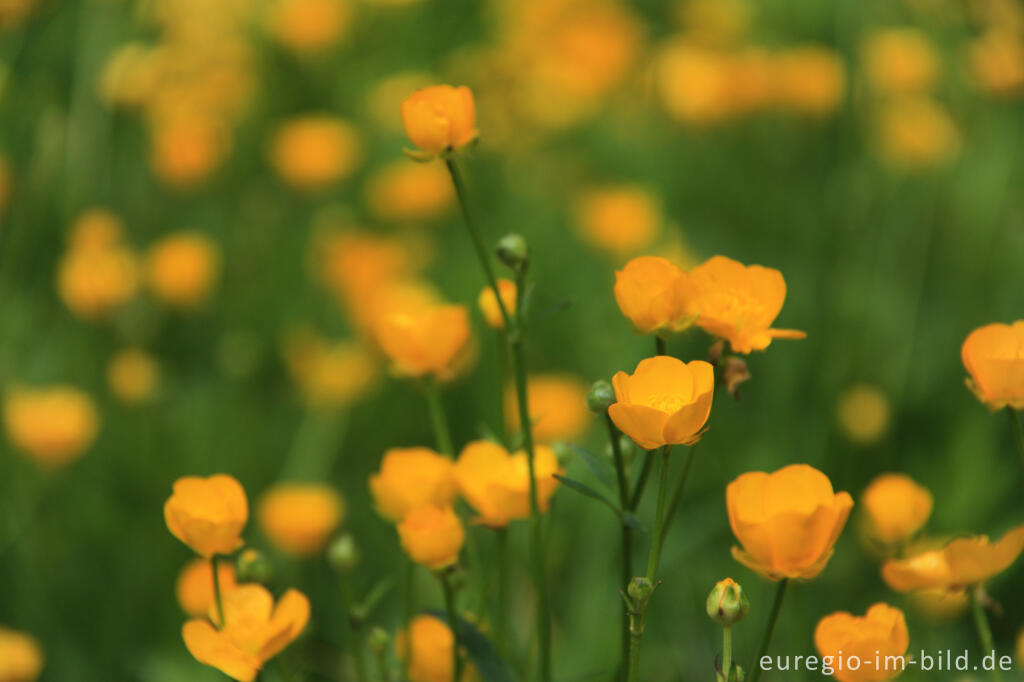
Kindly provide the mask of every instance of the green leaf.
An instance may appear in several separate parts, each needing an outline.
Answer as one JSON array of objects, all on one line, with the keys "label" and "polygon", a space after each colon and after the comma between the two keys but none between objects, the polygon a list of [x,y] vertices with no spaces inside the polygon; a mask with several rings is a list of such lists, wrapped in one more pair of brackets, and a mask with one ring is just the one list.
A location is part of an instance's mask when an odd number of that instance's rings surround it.
[{"label": "green leaf", "polygon": [[[461,617],[457,617],[457,623],[459,638],[465,649],[467,657],[474,667],[483,682],[515,682],[514,677],[504,661],[497,652],[491,641],[472,624]],[[425,612],[448,624],[447,614],[436,610],[429,610]]]},{"label": "green leaf", "polygon": [[580,457],[595,476],[603,483],[613,488],[616,484],[615,477],[615,473],[609,460],[587,449],[570,442],[568,445]]},{"label": "green leaf", "polygon": [[600,502],[613,511],[622,523],[640,532],[646,533],[646,530],[634,514],[630,512],[621,510],[616,504],[603,494],[581,482],[556,474],[554,477],[569,488]]}]

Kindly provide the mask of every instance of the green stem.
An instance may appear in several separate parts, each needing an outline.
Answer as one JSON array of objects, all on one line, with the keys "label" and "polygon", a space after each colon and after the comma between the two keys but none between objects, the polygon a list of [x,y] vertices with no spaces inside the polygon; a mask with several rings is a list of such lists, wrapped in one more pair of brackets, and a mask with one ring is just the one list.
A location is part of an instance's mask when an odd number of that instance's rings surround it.
[{"label": "green stem", "polygon": [[497,544],[497,559],[498,601],[495,620],[495,639],[499,654],[505,657],[508,626],[508,536],[507,527],[495,528]]},{"label": "green stem", "polygon": [[630,511],[635,511],[638,507],[643,495],[655,457],[654,451],[646,451],[645,457],[640,474],[637,481],[632,495],[630,499],[629,508]]},{"label": "green stem", "polygon": [[656,334],[654,338],[655,338],[655,355],[660,356],[667,355],[667,344],[666,339]]},{"label": "green stem", "polygon": [[768,650],[786,591],[789,580],[785,578],[779,581],[769,619],[761,641],[759,647],[757,654],[751,667],[749,682],[755,682],[759,679],[761,672],[760,662],[762,658]]},{"label": "green stem", "polygon": [[662,535],[661,542],[664,543],[665,537],[674,520],[675,514],[681,501],[683,492],[694,460],[696,445],[689,446],[683,463],[683,467],[677,480],[669,502],[666,514],[665,522],[662,528]]},{"label": "green stem", "polygon": [[433,430],[437,447],[440,453],[450,455],[454,454],[453,443],[443,405],[438,380],[431,378],[426,381],[426,396]]},{"label": "green stem", "polygon": [[729,675],[732,662],[732,633],[731,626],[723,626],[723,641],[722,664],[722,675],[725,682],[729,682]]},{"label": "green stem", "polygon": [[667,445],[662,448],[661,467],[656,512],[656,519],[648,561],[646,577],[651,584],[655,581],[662,548],[666,501],[670,467],[669,457],[671,450],[671,446]]},{"label": "green stem", "polygon": [[346,617],[348,641],[351,651],[355,669],[357,682],[368,682],[368,676],[362,636],[363,618],[356,612],[348,573],[342,572],[339,579],[339,586],[344,604],[344,610]]},{"label": "green stem", "polygon": [[[605,412],[605,420],[608,430],[618,484],[620,505],[624,511],[628,509],[630,494],[628,476],[620,442],[620,434],[610,417]],[[627,523],[621,523],[621,566],[620,589],[626,590],[632,575],[632,548],[633,542],[632,529]],[[625,666],[630,640],[629,626],[630,610],[628,605],[624,600],[621,627],[621,648],[620,655],[621,665]]]},{"label": "green stem", "polygon": [[449,578],[449,574],[445,569],[437,573],[443,590],[449,626],[452,632],[454,640],[452,653],[453,659],[454,682],[462,682],[463,659],[461,655],[462,639],[456,607],[455,592]]},{"label": "green stem", "polygon": [[405,597],[404,622],[406,626],[410,625],[414,614],[416,610],[416,578],[417,564],[410,559],[406,559],[406,582]]},{"label": "green stem", "polygon": [[[982,655],[987,656],[995,652],[994,640],[988,620],[985,608],[981,587],[977,586],[970,592],[974,622],[983,649]],[[992,671],[992,679],[998,682],[1002,681],[1002,675],[997,664]]]},{"label": "green stem", "polygon": [[1024,428],[1021,424],[1018,413],[1014,408],[1007,406],[1006,410],[1010,423],[1016,447],[1024,463]]},{"label": "green stem", "polygon": [[225,618],[218,566],[219,556],[213,555],[210,559],[215,600],[217,608],[217,612],[219,621],[217,624],[218,629],[222,629],[225,624]]},{"label": "green stem", "polygon": [[498,345],[499,381],[498,401],[499,419],[498,433],[503,445],[507,446],[509,437],[505,404],[505,393],[509,383],[509,369],[507,331],[503,328],[497,330]]}]

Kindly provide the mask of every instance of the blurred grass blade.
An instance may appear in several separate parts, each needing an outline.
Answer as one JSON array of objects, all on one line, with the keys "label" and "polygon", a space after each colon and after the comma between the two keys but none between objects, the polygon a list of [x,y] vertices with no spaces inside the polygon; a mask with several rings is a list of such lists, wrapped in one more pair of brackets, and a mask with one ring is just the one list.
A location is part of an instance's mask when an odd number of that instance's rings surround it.
[{"label": "blurred grass blade", "polygon": [[609,486],[609,488],[614,488],[615,484],[615,473],[609,460],[587,449],[570,442],[568,447],[580,456],[580,457],[595,476],[603,483]]}]

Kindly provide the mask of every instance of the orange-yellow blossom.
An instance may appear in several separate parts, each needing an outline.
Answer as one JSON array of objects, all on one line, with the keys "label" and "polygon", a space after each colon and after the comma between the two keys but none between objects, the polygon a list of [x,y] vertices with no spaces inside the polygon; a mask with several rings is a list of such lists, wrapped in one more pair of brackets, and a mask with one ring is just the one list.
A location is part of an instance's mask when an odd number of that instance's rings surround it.
[{"label": "orange-yellow blossom", "polygon": [[[493,290],[489,285],[483,288],[478,297],[478,306],[488,326],[498,329],[504,329],[505,321],[498,303],[498,299]],[[515,316],[517,298],[517,289],[514,282],[506,278],[498,278],[497,287],[505,312],[510,318]]]},{"label": "orange-yellow blossom", "polygon": [[955,539],[939,549],[927,550],[903,559],[891,559],[882,566],[882,575],[885,581],[893,590],[902,591],[936,588],[955,590],[976,585],[1000,573],[1014,563],[1024,549],[1024,524],[1009,530],[998,542],[991,542],[987,536],[973,536]]},{"label": "orange-yellow blossom", "polygon": [[398,375],[416,377],[431,375],[441,380],[451,379],[463,368],[471,346],[471,330],[468,311],[463,305],[435,305],[414,308],[410,307],[383,314],[375,323],[376,338],[382,350],[392,362]]},{"label": "orange-yellow blossom", "polygon": [[322,549],[331,535],[341,522],[344,515],[344,503],[340,495],[328,485],[316,484],[282,483],[271,488],[259,499],[257,515],[260,527],[273,544],[285,553],[303,557],[313,555]]},{"label": "orange-yellow blossom", "polygon": [[442,507],[431,505],[423,505],[412,509],[405,515],[397,527],[402,547],[412,560],[433,570],[440,570],[456,562],[465,538],[464,530],[460,521],[450,506]]},{"label": "orange-yellow blossom", "polygon": [[231,554],[244,544],[240,536],[248,518],[248,503],[244,490],[238,481],[229,475],[221,474],[205,478],[190,476],[180,478],[174,483],[173,493],[166,502],[164,508],[165,522],[171,533],[201,556],[208,558],[220,554]]},{"label": "orange-yellow blossom", "polygon": [[614,295],[620,310],[638,332],[645,334],[679,331],[690,325],[695,317],[695,293],[687,275],[665,258],[653,256],[642,256],[630,260],[616,275]]},{"label": "orange-yellow blossom", "polygon": [[413,508],[425,505],[444,507],[455,501],[456,489],[453,460],[425,447],[407,448],[392,448],[385,452],[378,472],[369,478],[369,487],[379,513],[391,521],[398,522]]},{"label": "orange-yellow blossom", "polygon": [[971,332],[964,342],[961,351],[962,361],[969,375],[967,385],[981,401],[994,410],[1009,406],[1018,410],[1024,410],[1024,320],[1018,320],[1011,324],[994,323],[980,327]]},{"label": "orange-yellow blossom", "polygon": [[220,269],[220,253],[218,245],[209,237],[199,231],[183,230],[165,236],[150,248],[146,262],[146,276],[149,287],[157,298],[168,305],[181,308],[191,308],[197,306],[209,295]]},{"label": "orange-yellow blossom", "polygon": [[[525,451],[510,453],[502,446],[490,441],[481,440],[468,443],[461,453],[455,467],[455,476],[460,493],[479,514],[478,522],[493,527],[503,527],[513,520],[524,519],[530,517],[530,480],[528,459]],[[537,445],[534,452],[534,467],[539,510],[545,512],[558,485],[555,475],[563,473],[555,454],[548,446]]]},{"label": "orange-yellow blossom", "polygon": [[453,674],[453,657],[454,637],[448,625],[440,619],[430,615],[421,614],[414,617],[410,623],[407,631],[399,633],[395,641],[397,657],[405,662],[407,675],[410,682],[452,682]]},{"label": "orange-yellow blossom", "polygon": [[903,611],[884,603],[876,603],[862,616],[855,616],[847,612],[836,612],[822,618],[815,629],[814,638],[816,647],[822,657],[830,657],[835,663],[842,657],[845,661],[857,656],[860,662],[859,668],[855,669],[848,665],[833,665],[835,679],[841,682],[877,682],[894,678],[902,672],[905,664],[903,657],[909,645],[909,637]]},{"label": "orange-yellow blossom", "polygon": [[94,401],[89,395],[74,387],[65,385],[56,385],[48,387],[33,388],[27,387],[13,387],[5,394],[3,402],[3,423],[8,438],[16,447],[30,455],[40,463],[51,466],[63,465],[79,457],[93,442],[99,429],[99,416]]},{"label": "orange-yellow blossom", "polygon": [[887,473],[876,477],[864,491],[861,501],[869,536],[885,545],[894,545],[906,542],[918,532],[928,519],[932,511],[933,501],[931,493],[908,476],[896,473]]},{"label": "orange-yellow blossom", "polygon": [[[527,389],[534,442],[549,444],[559,441],[571,441],[583,433],[591,417],[586,401],[589,387],[576,377],[556,374],[529,375]],[[514,385],[508,385],[504,394],[504,404],[506,428],[510,434],[520,426],[517,394]]]},{"label": "orange-yellow blossom", "polygon": [[414,91],[402,102],[401,109],[402,119],[406,134],[416,147],[429,154],[440,154],[463,147],[473,142],[479,135],[475,125],[475,106],[472,92],[465,86],[436,85]]},{"label": "orange-yellow blossom", "polygon": [[39,643],[32,637],[26,634],[0,626],[0,682],[34,682],[39,676],[43,667],[43,654]]}]

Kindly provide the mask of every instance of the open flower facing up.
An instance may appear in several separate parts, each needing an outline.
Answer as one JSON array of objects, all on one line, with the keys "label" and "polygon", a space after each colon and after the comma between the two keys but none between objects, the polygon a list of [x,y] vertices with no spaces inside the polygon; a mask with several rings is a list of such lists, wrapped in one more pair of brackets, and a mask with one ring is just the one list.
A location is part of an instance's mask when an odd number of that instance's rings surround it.
[{"label": "open flower facing up", "polygon": [[681,331],[690,325],[696,316],[694,305],[694,292],[686,274],[665,258],[653,256],[642,256],[630,260],[616,275],[614,295],[621,312],[632,324],[635,330],[644,334]]},{"label": "open flower facing up", "polygon": [[431,615],[417,615],[411,621],[407,631],[401,633],[396,640],[396,653],[399,659],[405,662],[407,675],[410,682],[452,682],[453,672],[453,656],[454,638],[450,628],[445,622]]},{"label": "open flower facing up", "polygon": [[615,425],[641,447],[650,450],[666,445],[684,444],[689,445],[698,441],[709,416],[713,398],[714,374],[712,366],[706,362],[698,360],[687,363],[670,356],[657,356],[640,361],[632,375],[619,371],[612,379],[617,402],[610,406],[608,413]]},{"label": "open flower facing up", "polygon": [[994,410],[1009,406],[1018,410],[1024,410],[1024,320],[1018,320],[1011,324],[993,323],[976,329],[970,333],[964,342],[961,351],[962,361],[969,375],[967,385],[981,401]]},{"label": "open flower facing up", "polygon": [[43,653],[37,641],[29,635],[0,626],[0,682],[34,682],[39,676],[43,667]]},{"label": "open flower facing up", "polygon": [[[196,617],[206,616],[215,606],[215,597],[211,561],[205,558],[197,557],[188,562],[182,569],[177,579],[175,592],[179,605],[186,614]],[[236,588],[235,565],[229,561],[219,561],[217,567],[220,588],[224,594]]]},{"label": "open flower facing up", "polygon": [[893,546],[907,542],[918,532],[928,519],[932,511],[933,501],[931,493],[908,476],[895,473],[887,473],[876,477],[864,491],[861,500],[868,536],[886,546]]},{"label": "open flower facing up", "polygon": [[431,375],[440,380],[452,379],[465,367],[471,346],[471,330],[467,308],[460,305],[435,305],[417,307],[406,307],[380,316],[375,323],[375,334],[380,347],[392,362],[396,373],[403,376],[420,377]]},{"label": "open flower facing up", "polygon": [[165,236],[150,248],[146,263],[146,275],[149,288],[158,299],[169,306],[186,309],[195,307],[207,298],[218,275],[220,264],[220,249],[213,240],[201,232],[183,230]]},{"label": "open flower facing up", "polygon": [[385,452],[378,472],[369,478],[369,487],[379,513],[391,521],[398,522],[413,508],[428,505],[443,507],[451,505],[457,493],[454,471],[454,463],[451,459],[425,447],[393,448]]},{"label": "open flower facing up", "polygon": [[[550,374],[529,375],[527,389],[533,434],[535,442],[549,444],[559,441],[570,441],[581,435],[589,422],[591,414],[586,405],[588,387],[579,379],[570,375]],[[517,394],[514,386],[508,385],[503,396],[506,426],[509,433],[516,431],[520,425]]]},{"label": "open flower facing up", "polygon": [[244,490],[238,481],[229,475],[220,474],[205,478],[189,476],[180,478],[174,483],[173,493],[164,506],[165,522],[171,533],[201,556],[208,558],[217,555],[231,554],[244,544],[240,536],[248,518],[248,503]]},{"label": "open flower facing up", "polygon": [[[526,451],[511,453],[494,442],[481,440],[468,443],[460,455],[455,467],[455,475],[460,493],[479,514],[479,522],[490,527],[503,527],[513,520],[524,519],[530,517],[530,477]],[[534,464],[537,487],[538,505],[542,512],[546,511],[558,484],[555,474],[562,473],[555,453],[548,447],[539,444],[534,450]]]},{"label": "open flower facing up", "polygon": [[752,472],[743,474],[728,485],[726,492],[727,508],[731,529],[743,548],[733,546],[732,553],[737,561],[772,580],[787,578],[813,579],[822,571],[833,553],[833,547],[844,527],[854,502],[847,492],[834,493],[831,482],[825,474],[805,464],[794,464],[772,473]]},{"label": "open flower facing up", "polygon": [[466,86],[435,85],[415,91],[402,102],[401,109],[403,125],[410,141],[426,154],[435,155],[459,149],[475,141],[479,134],[475,126],[475,104],[471,91]]},{"label": "open flower facing up", "polygon": [[846,612],[836,612],[822,618],[815,629],[814,638],[816,647],[822,657],[829,657],[836,662],[841,657],[858,657],[862,664],[855,670],[847,666],[834,665],[834,677],[841,682],[876,682],[894,678],[902,672],[904,665],[902,659],[909,645],[909,637],[904,615],[900,610],[884,603],[875,603],[862,618]]},{"label": "open flower facing up", "polygon": [[30,455],[40,463],[47,466],[59,466],[77,459],[93,443],[99,428],[99,417],[93,400],[89,395],[72,386],[57,385],[42,388],[13,387],[4,395],[3,408],[3,420],[8,439],[19,449]]},{"label": "open flower facing up", "polygon": [[313,555],[322,549],[331,535],[341,522],[344,514],[344,504],[340,495],[332,487],[322,484],[308,484],[287,483],[275,485],[259,499],[257,515],[260,527],[273,544],[285,553],[303,557]]},{"label": "open flower facing up", "polygon": [[433,570],[439,570],[456,563],[465,538],[464,530],[460,521],[450,506],[442,507],[431,505],[425,505],[414,508],[407,513],[398,525],[398,530],[402,547],[412,560]]},{"label": "open flower facing up", "polygon": [[[478,306],[488,326],[497,329],[503,329],[506,324],[493,289],[488,285],[483,288],[478,297]],[[514,282],[506,278],[498,278],[497,283],[498,291],[506,313],[510,318],[514,317],[517,303],[517,290]]]},{"label": "open flower facing up", "polygon": [[188,621],[182,628],[183,639],[190,653],[200,662],[218,669],[233,679],[243,682],[250,682],[255,679],[263,664],[284,649],[301,634],[309,619],[310,605],[306,596],[294,589],[287,591],[275,605],[273,597],[267,589],[258,584],[246,584],[222,595],[225,625],[219,630],[207,619],[198,618]]},{"label": "open flower facing up", "polygon": [[939,549],[927,550],[902,559],[891,559],[882,566],[882,575],[886,583],[894,590],[907,591],[933,588],[938,589],[957,590],[979,584],[998,574],[1014,563],[1024,549],[1024,524],[1009,530],[998,542],[991,542],[987,536],[974,536],[955,539]]},{"label": "open flower facing up", "polygon": [[781,310],[786,294],[785,280],[778,270],[757,265],[748,266],[723,256],[714,256],[689,272],[690,279],[696,290],[696,309],[699,315],[695,323],[709,333],[729,341],[732,350],[741,354],[766,349],[774,338],[802,339],[807,335],[802,331],[771,328],[772,324]]}]

